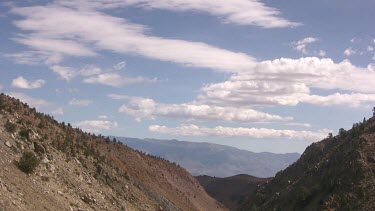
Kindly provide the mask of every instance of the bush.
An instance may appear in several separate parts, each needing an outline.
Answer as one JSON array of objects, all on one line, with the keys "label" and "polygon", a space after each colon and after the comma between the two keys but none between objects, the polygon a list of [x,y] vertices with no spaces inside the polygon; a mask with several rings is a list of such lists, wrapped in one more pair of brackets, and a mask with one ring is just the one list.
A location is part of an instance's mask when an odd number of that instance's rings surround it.
[{"label": "bush", "polygon": [[19,134],[20,136],[28,140],[30,140],[30,135],[29,134],[30,130],[28,129],[24,129],[20,131]]},{"label": "bush", "polygon": [[12,123],[9,121],[7,121],[7,122],[4,127],[5,127],[6,131],[10,133],[14,133],[16,130],[16,124]]},{"label": "bush", "polygon": [[27,174],[33,173],[36,168],[39,164],[39,162],[40,162],[38,158],[34,153],[30,151],[27,151],[23,153],[21,158],[20,159],[19,163],[18,161],[18,166],[20,170]]}]

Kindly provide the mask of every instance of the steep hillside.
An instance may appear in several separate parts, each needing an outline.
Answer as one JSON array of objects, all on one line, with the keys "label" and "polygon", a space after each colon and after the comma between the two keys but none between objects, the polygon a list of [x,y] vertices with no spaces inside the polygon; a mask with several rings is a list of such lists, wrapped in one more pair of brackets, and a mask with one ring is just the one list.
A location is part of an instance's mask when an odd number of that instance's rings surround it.
[{"label": "steep hillside", "polygon": [[[91,134],[72,128],[70,124],[58,123],[52,117],[39,113],[17,100],[1,94],[0,101],[0,209],[9,211],[16,210],[40,210],[121,210],[226,210],[223,206],[207,195],[196,179],[184,169],[168,161],[140,153],[128,147],[104,137]],[[35,154],[40,162],[33,173],[28,175],[18,168],[23,162],[19,159],[25,152],[32,152],[31,155]]]},{"label": "steep hillside", "polygon": [[247,200],[246,204],[243,206],[243,210],[345,210],[375,210],[375,197],[373,193],[375,188],[375,117],[363,123],[353,125],[353,129],[346,131],[341,128],[339,136],[329,137],[308,147],[299,160],[291,166],[283,171],[278,173],[271,182],[260,187],[257,191],[255,200]]},{"label": "steep hillside", "polygon": [[255,190],[259,185],[264,183],[270,179],[258,178],[248,175],[242,175],[236,175],[231,177],[221,178],[206,176],[207,175],[201,176],[197,176],[196,178],[205,189],[208,194],[223,204],[231,210],[238,210],[241,204],[244,203],[244,200],[253,198]]},{"label": "steep hillside", "polygon": [[256,153],[227,146],[215,144],[191,142],[172,140],[142,139],[116,137],[116,139],[122,141],[131,147],[155,156],[161,157],[176,163],[187,169],[192,175],[206,175],[220,177],[226,177],[241,174],[248,174],[263,178],[272,177],[279,171],[284,169],[297,160],[301,155],[297,153],[280,154],[268,153]]}]

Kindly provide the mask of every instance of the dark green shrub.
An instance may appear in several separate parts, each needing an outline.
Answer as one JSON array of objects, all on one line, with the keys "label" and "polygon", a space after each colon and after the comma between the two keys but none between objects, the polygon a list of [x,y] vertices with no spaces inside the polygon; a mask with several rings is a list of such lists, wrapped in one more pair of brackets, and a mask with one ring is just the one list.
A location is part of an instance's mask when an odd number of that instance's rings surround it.
[{"label": "dark green shrub", "polygon": [[28,129],[22,129],[19,133],[20,136],[28,140],[30,140],[30,135],[29,134],[30,130]]},{"label": "dark green shrub", "polygon": [[4,127],[5,127],[6,131],[10,133],[14,133],[16,130],[16,124],[12,123],[9,121],[7,121],[7,122]]},{"label": "dark green shrub", "polygon": [[20,170],[27,174],[33,173],[36,168],[39,164],[39,162],[40,162],[38,158],[34,153],[30,151],[27,151],[23,153],[21,158],[20,159],[19,163],[18,161],[18,166]]}]

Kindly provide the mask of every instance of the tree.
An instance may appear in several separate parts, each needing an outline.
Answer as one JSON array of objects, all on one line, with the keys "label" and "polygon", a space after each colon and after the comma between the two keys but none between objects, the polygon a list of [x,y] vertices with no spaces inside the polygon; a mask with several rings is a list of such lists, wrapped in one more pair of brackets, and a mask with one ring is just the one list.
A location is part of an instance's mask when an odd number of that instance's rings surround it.
[{"label": "tree", "polygon": [[331,134],[330,132],[328,135],[328,138],[332,138],[333,136],[332,132]]},{"label": "tree", "polygon": [[339,135],[344,135],[345,131],[345,129],[344,128],[340,128],[339,131]]},{"label": "tree", "polygon": [[375,118],[375,107],[373,107],[373,115]]}]

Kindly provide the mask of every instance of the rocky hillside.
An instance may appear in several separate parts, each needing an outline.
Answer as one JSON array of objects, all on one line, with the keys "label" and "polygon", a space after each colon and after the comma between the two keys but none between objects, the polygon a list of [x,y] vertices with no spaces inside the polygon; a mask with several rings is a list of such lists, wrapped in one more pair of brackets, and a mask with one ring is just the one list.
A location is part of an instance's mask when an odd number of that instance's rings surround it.
[{"label": "rocky hillside", "polygon": [[147,153],[153,155],[161,157],[173,162],[175,162],[188,170],[192,175],[206,175],[218,177],[227,177],[240,174],[247,174],[262,178],[273,177],[279,171],[284,169],[296,161],[300,156],[300,154],[296,153],[277,154],[268,152],[256,153],[227,146],[209,143],[188,142],[184,141],[171,140],[141,139],[120,137],[116,137],[116,139],[121,141],[133,148]]},{"label": "rocky hillside", "polygon": [[[184,169],[165,160],[143,154],[108,138],[83,132],[79,129],[72,128],[70,124],[59,123],[49,116],[38,112],[20,101],[1,94],[0,101],[0,209],[9,211],[16,210],[35,210],[39,211],[46,210],[101,210],[206,210],[226,210],[223,206],[207,195],[196,179]],[[31,166],[39,163],[32,173],[27,174],[20,170]],[[35,154],[36,160],[31,159]]]},{"label": "rocky hillside", "polygon": [[279,172],[271,182],[263,185],[257,190],[255,200],[248,200],[242,208],[244,210],[375,210],[375,197],[373,193],[375,188],[375,117],[361,123],[354,124],[352,129],[348,131],[341,129],[339,135],[332,137],[330,136],[320,142],[312,144],[306,150],[298,161],[283,171]]},{"label": "rocky hillside", "polygon": [[200,183],[206,190],[209,195],[216,199],[227,207],[231,210],[238,210],[241,204],[243,204],[245,199],[248,200],[252,200],[255,191],[258,186],[266,182],[271,179],[259,178],[242,174],[224,178],[212,177],[205,175],[196,177]]}]

